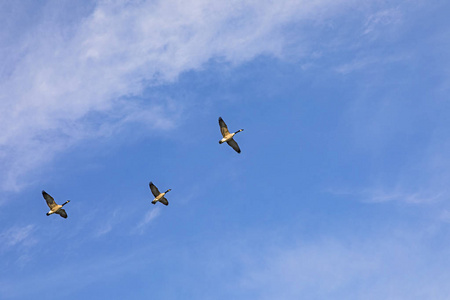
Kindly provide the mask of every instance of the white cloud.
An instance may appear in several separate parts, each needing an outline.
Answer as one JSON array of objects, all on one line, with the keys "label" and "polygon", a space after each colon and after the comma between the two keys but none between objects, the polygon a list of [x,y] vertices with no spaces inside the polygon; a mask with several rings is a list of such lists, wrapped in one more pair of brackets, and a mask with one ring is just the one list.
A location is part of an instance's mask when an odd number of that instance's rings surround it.
[{"label": "white cloud", "polygon": [[336,67],[335,70],[339,73],[345,75],[349,74],[353,72],[362,71],[367,71],[367,69],[370,69],[377,65],[387,65],[391,64],[400,63],[410,58],[407,54],[400,55],[389,55],[381,56],[363,56],[355,58],[350,61]]},{"label": "white cloud", "polygon": [[[284,27],[305,22],[318,23],[359,2],[346,0],[294,1],[242,1],[170,0],[166,1],[100,1],[92,13],[74,25],[49,22],[40,23],[29,35],[19,35],[23,40],[14,44],[23,55],[21,59],[14,58],[15,64],[0,82],[0,110],[4,117],[0,119],[0,165],[3,170],[1,189],[18,190],[25,181],[23,176],[51,161],[55,156],[71,146],[87,139],[112,135],[129,122],[138,122],[155,129],[170,129],[174,124],[179,106],[175,103],[170,105],[163,99],[138,99],[145,87],[175,80],[180,73],[201,68],[203,64],[212,59],[220,59],[233,64],[239,64],[261,54],[282,56],[286,44],[292,43],[283,34]],[[301,41],[301,31],[297,38]]]},{"label": "white cloud", "polygon": [[[74,283],[62,293],[74,294],[88,284],[95,284],[102,288],[106,286],[101,284],[111,280],[118,281],[122,278],[129,280],[135,276],[149,280],[170,278],[171,285],[160,286],[160,296],[174,295],[172,290],[181,291],[202,299],[205,295],[219,299],[248,299],[249,295],[256,299],[446,299],[450,289],[447,283],[450,277],[447,271],[450,264],[446,249],[446,228],[440,232],[430,229],[430,225],[417,224],[412,226],[389,227],[384,230],[374,228],[368,232],[355,228],[360,234],[350,233],[344,236],[340,234],[312,236],[293,232],[292,229],[244,233],[240,231],[205,240],[203,236],[189,239],[188,244],[173,240],[157,242],[149,238],[148,244],[139,246],[129,245],[129,251],[109,255],[91,256],[75,263],[71,260],[62,267],[58,264],[48,268],[41,268],[37,274],[15,274],[1,279],[0,294],[5,298],[24,297],[38,293],[46,293],[42,280],[58,281],[63,278]],[[171,269],[171,274],[163,272],[153,277],[151,269]],[[146,220],[153,219],[150,212]],[[106,276],[96,276],[97,272]],[[156,256],[148,253],[159,253]],[[143,289],[145,296],[148,291]]]},{"label": "white cloud", "polygon": [[373,32],[381,27],[388,26],[392,26],[402,21],[403,16],[398,7],[389,9],[378,11],[368,17],[366,22],[364,25],[364,35],[373,34]]},{"label": "white cloud", "polygon": [[42,268],[36,271],[38,273],[25,274],[16,280],[9,277],[0,280],[0,296],[4,299],[15,299],[19,298],[23,299],[33,297],[37,294],[47,299],[55,297],[55,293],[49,290],[45,283],[64,281],[74,283],[61,290],[58,297],[64,296],[69,297],[72,293],[94,282],[102,282],[106,281],[132,269],[136,270],[143,264],[143,259],[136,259],[136,256],[142,257],[147,256],[142,254],[143,251],[139,249],[127,255],[116,255],[104,256],[95,259],[91,258],[80,261],[68,263],[56,263],[49,260],[48,262],[49,268]]},{"label": "white cloud", "polygon": [[35,226],[30,224],[26,226],[22,227],[15,226],[5,230],[0,234],[0,243],[2,246],[2,248],[10,248],[15,246],[22,245],[28,246],[33,244],[36,242],[35,239],[30,237],[30,235],[34,230]]},{"label": "white cloud", "polygon": [[97,230],[95,233],[95,237],[99,237],[104,235],[110,232],[112,229],[113,228],[111,224],[109,223],[105,223],[107,224],[102,224]]},{"label": "white cloud", "polygon": [[161,213],[160,207],[155,207],[157,208],[152,209],[146,213],[143,219],[137,226],[135,229],[136,232],[136,229],[139,233],[143,233],[145,227],[152,221],[158,217]]},{"label": "white cloud", "polygon": [[444,199],[447,191],[442,191],[438,192],[434,189],[418,190],[417,187],[413,188],[397,187],[391,189],[387,188],[380,188],[364,189],[360,190],[356,189],[329,189],[326,191],[333,195],[342,196],[347,196],[363,202],[372,203],[381,203],[394,201],[407,203],[410,204],[427,204],[436,203]]},{"label": "white cloud", "polygon": [[379,202],[396,201],[400,201],[412,204],[429,203],[434,202],[441,198],[442,193],[431,195],[426,195],[419,193],[411,193],[394,192],[375,191],[366,195],[366,201],[371,202]]},{"label": "white cloud", "polygon": [[[421,245],[422,241],[417,235],[407,238],[400,236],[387,236],[365,240],[337,240],[333,239],[323,240],[312,243],[300,243],[287,248],[279,248],[275,246],[260,253],[259,258],[247,264],[240,279],[241,288],[255,292],[255,297],[259,299],[297,299],[301,298],[318,299],[447,299],[449,290],[447,283],[449,276],[445,270],[449,263],[444,254],[430,253],[428,247]],[[440,263],[433,262],[440,259]]]}]

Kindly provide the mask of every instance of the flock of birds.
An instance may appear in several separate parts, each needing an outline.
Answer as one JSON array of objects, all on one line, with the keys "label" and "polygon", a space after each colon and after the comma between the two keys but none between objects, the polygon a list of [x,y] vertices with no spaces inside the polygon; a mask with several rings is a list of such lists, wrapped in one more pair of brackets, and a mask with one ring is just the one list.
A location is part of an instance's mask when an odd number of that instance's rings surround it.
[{"label": "flock of birds", "polygon": [[[226,124],[220,116],[219,119],[219,124],[221,133],[223,137],[219,142],[219,144],[226,143],[230,146],[238,153],[242,152],[241,151],[237,143],[233,138],[239,132],[243,131],[243,129],[230,133]],[[67,218],[67,214],[63,207],[71,201],[69,200],[62,204],[63,205],[58,205],[55,201],[53,197],[43,190],[42,194],[50,210],[47,214],[47,216],[54,214],[59,214],[62,218]],[[154,198],[151,203],[155,204],[159,202],[167,206],[169,203],[165,196],[171,189],[166,190],[165,192],[161,193],[155,185],[150,181],[149,186]]]}]

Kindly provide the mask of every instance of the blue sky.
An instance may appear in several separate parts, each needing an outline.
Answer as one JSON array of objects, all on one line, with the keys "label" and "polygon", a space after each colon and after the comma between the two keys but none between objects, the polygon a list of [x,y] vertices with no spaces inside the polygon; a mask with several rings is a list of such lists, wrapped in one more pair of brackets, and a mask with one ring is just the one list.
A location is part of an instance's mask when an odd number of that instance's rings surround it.
[{"label": "blue sky", "polygon": [[[350,0],[282,1],[165,1],[31,1],[1,2],[0,11],[0,49],[0,110],[3,116],[0,120],[0,209],[0,299],[304,299],[448,299],[450,274],[450,212],[448,183],[450,179],[449,91],[450,87],[450,26],[448,1],[354,1]],[[245,129],[235,137],[243,152],[239,155],[226,145],[220,145],[219,115],[232,131]],[[44,216],[48,210],[40,191],[44,189],[60,203],[71,200],[65,207],[69,217]],[[171,188],[168,207],[153,204],[148,182],[153,181],[162,191]]]}]

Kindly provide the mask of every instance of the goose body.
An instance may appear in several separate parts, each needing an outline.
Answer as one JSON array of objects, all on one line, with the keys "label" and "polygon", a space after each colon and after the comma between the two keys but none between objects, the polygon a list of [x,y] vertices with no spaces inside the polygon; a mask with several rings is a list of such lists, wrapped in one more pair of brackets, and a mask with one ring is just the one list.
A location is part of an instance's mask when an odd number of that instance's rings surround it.
[{"label": "goose body", "polygon": [[71,201],[69,200],[66,201],[66,202],[61,205],[56,204],[56,203],[52,196],[51,196],[43,190],[42,193],[43,196],[46,201],[47,205],[49,206],[50,210],[46,215],[48,216],[55,213],[60,215],[61,217],[66,218],[67,218],[67,214],[66,212],[62,207]]},{"label": "goose body", "polygon": [[167,206],[169,204],[168,200],[164,197],[166,193],[170,192],[172,190],[170,189],[166,190],[164,193],[160,193],[157,187],[151,182],[150,181],[149,186],[151,191],[155,198],[152,200],[152,204],[156,204],[158,201]]},{"label": "goose body", "polygon": [[219,119],[219,124],[221,132],[221,133],[223,137],[219,142],[219,144],[221,144],[225,142],[230,146],[238,153],[242,152],[241,151],[237,143],[233,138],[236,134],[244,130],[242,129],[241,129],[235,132],[231,133],[229,131],[226,124],[220,116]]}]

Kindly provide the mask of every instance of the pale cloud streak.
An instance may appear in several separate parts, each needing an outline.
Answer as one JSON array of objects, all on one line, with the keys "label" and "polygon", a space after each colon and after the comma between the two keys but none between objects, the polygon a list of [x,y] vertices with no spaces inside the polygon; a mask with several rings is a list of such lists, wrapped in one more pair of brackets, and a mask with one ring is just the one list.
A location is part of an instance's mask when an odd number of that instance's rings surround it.
[{"label": "pale cloud streak", "polygon": [[[294,43],[282,33],[288,25],[310,22],[315,24],[338,15],[357,2],[348,0],[334,1],[327,0],[313,1],[242,1],[214,2],[203,0],[179,1],[156,1],[100,1],[90,15],[71,25],[51,22],[38,24],[30,34],[21,35],[21,41],[16,43],[17,51],[23,54],[3,77],[0,86],[0,110],[5,117],[0,120],[0,166],[4,169],[1,188],[5,190],[18,190],[33,174],[36,169],[52,161],[54,157],[77,143],[91,139],[111,136],[130,122],[137,122],[150,129],[166,130],[174,127],[181,104],[175,103],[168,104],[164,99],[140,99],[144,88],[162,83],[173,82],[182,72],[199,69],[211,59],[217,59],[234,65],[242,63],[262,54],[283,57],[285,46]],[[302,40],[300,27],[298,41]],[[307,45],[298,46],[298,52]]]},{"label": "pale cloud streak", "polygon": [[430,189],[428,191],[422,190],[423,191],[414,190],[410,187],[406,188],[396,187],[389,190],[387,186],[383,188],[361,189],[362,190],[354,189],[328,189],[327,192],[331,194],[355,199],[362,202],[371,203],[400,202],[411,204],[430,204],[439,202],[444,199],[447,193],[443,191],[441,192],[436,192],[436,190]]},{"label": "pale cloud streak", "polygon": [[144,233],[144,231],[148,224],[157,218],[161,213],[161,208],[159,207],[155,207],[157,208],[152,209],[146,213],[144,217],[134,230],[134,232],[138,232],[140,234]]},{"label": "pale cloud streak", "polygon": [[399,8],[391,8],[384,10],[378,11],[373,14],[367,18],[367,20],[364,25],[364,29],[363,33],[364,35],[373,34],[374,30],[379,30],[380,27],[389,26],[393,26],[402,21],[403,16]]},{"label": "pale cloud streak", "polygon": [[21,245],[25,246],[29,246],[35,244],[36,240],[30,236],[36,227],[31,224],[24,227],[15,226],[5,230],[0,234],[0,240],[1,248],[6,249]]},{"label": "pale cloud streak", "polygon": [[[255,292],[258,299],[297,299],[302,297],[320,299],[327,299],[331,297],[337,299],[432,299],[446,299],[449,291],[446,283],[449,277],[444,266],[448,266],[449,261],[440,253],[433,259],[422,254],[430,251],[427,246],[421,246],[422,236],[413,238],[400,235],[385,237],[373,237],[369,240],[342,240],[330,239],[320,240],[313,243],[300,243],[284,248],[269,248],[264,250],[256,260],[247,262],[240,278],[240,284],[241,288]],[[441,263],[434,263],[437,259]]]}]

